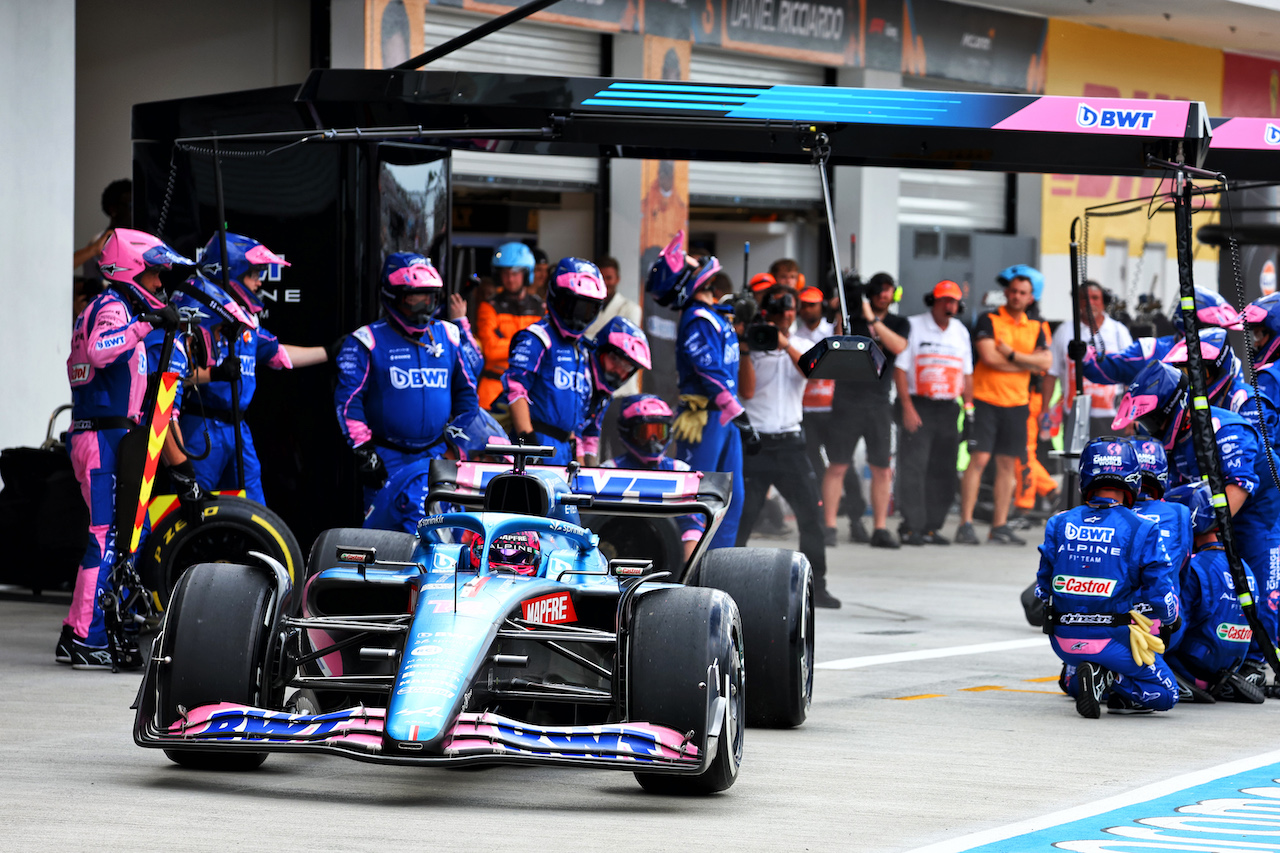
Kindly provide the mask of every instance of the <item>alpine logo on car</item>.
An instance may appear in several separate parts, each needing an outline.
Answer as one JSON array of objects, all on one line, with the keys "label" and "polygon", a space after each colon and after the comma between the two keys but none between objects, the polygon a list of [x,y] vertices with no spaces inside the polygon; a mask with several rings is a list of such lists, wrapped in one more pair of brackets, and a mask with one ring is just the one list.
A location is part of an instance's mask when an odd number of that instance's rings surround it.
[{"label": "alpine logo on car", "polygon": [[444,389],[448,387],[449,371],[443,368],[417,368],[405,369],[393,366],[388,369],[393,387],[397,389],[408,389],[429,388]]},{"label": "alpine logo on car", "polygon": [[544,596],[523,602],[523,617],[525,621],[546,624],[556,624],[576,622],[576,615],[569,592],[561,592]]},{"label": "alpine logo on car", "polygon": [[1280,145],[1280,127],[1274,124],[1267,123],[1264,132],[1264,140],[1265,144],[1273,146]]},{"label": "alpine logo on car", "polygon": [[1069,540],[1092,543],[1110,543],[1115,533],[1115,529],[1109,528],[1083,526],[1067,523],[1064,536]]},{"label": "alpine logo on car", "polygon": [[1056,575],[1053,580],[1053,587],[1055,592],[1098,597],[1110,597],[1113,593],[1117,582],[1113,579],[1108,579],[1081,577],[1066,575]]},{"label": "alpine logo on car", "polygon": [[1228,623],[1220,623],[1216,629],[1216,635],[1220,640],[1236,642],[1250,642],[1252,638],[1252,629],[1247,625],[1240,625]]},{"label": "alpine logo on car", "polygon": [[1137,129],[1148,130],[1156,113],[1152,110],[1096,109],[1083,102],[1078,105],[1076,120],[1078,125],[1085,128]]}]

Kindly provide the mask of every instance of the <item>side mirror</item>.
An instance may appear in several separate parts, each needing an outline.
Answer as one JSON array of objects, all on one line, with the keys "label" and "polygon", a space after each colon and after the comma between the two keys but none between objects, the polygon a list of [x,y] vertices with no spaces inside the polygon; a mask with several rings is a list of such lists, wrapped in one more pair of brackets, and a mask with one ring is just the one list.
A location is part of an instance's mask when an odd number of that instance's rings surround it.
[{"label": "side mirror", "polygon": [[808,350],[800,357],[799,364],[801,370],[808,378],[864,381],[874,381],[880,378],[885,362],[885,356],[872,339],[862,336],[843,335],[826,338]]}]

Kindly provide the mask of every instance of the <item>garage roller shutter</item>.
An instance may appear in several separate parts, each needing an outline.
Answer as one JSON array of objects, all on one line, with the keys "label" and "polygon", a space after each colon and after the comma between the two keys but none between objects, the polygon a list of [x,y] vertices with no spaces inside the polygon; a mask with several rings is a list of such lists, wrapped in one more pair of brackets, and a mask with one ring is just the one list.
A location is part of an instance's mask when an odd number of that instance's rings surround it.
[{"label": "garage roller shutter", "polygon": [[1004,231],[1006,226],[1006,196],[1007,174],[994,172],[960,171],[900,168],[899,224],[905,226],[921,226],[963,230]]},{"label": "garage roller shutter", "polygon": [[[581,77],[599,77],[601,69],[601,36],[595,32],[524,21],[509,26],[431,63],[430,70],[457,70]],[[455,151],[452,157],[453,181],[461,185],[520,185],[576,189],[593,186],[598,182],[598,160],[592,158]],[[472,28],[490,17],[428,5],[425,10],[424,49],[435,47]]]},{"label": "garage roller shutter", "polygon": [[[689,191],[692,202],[716,205],[765,205],[791,207],[811,207],[821,202],[821,182],[817,171],[808,165],[753,163],[745,170],[741,163],[689,162]],[[694,82],[725,82],[766,85],[824,85],[825,69],[821,66],[789,62],[695,46],[692,50],[689,79]]]}]

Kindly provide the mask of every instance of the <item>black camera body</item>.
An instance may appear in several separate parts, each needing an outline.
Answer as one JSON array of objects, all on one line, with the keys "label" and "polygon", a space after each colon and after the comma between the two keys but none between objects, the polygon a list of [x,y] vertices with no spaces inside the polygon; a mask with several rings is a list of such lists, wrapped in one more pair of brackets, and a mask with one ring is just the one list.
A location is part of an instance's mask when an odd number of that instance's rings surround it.
[{"label": "black camera body", "polygon": [[779,336],[779,329],[771,324],[762,316],[758,316],[753,322],[746,327],[744,336],[749,350],[756,352],[770,352],[780,349]]}]

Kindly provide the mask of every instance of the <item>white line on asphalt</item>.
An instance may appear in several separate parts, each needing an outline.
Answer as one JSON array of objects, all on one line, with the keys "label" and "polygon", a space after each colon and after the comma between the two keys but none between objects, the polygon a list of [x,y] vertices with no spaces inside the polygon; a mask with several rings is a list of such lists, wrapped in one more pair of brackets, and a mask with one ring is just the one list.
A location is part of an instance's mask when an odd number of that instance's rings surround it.
[{"label": "white line on asphalt", "polygon": [[1048,637],[1038,637],[1025,639],[912,651],[842,659],[817,664],[815,669],[847,670],[885,664],[1011,650],[1047,646]]},{"label": "white line on asphalt", "polygon": [[914,849],[908,853],[962,853],[984,844],[989,844],[1102,814],[1117,809],[1149,801],[1222,778],[1280,762],[1280,751],[1274,751],[1182,775],[1135,789],[1126,793],[1002,827],[983,831]]}]

